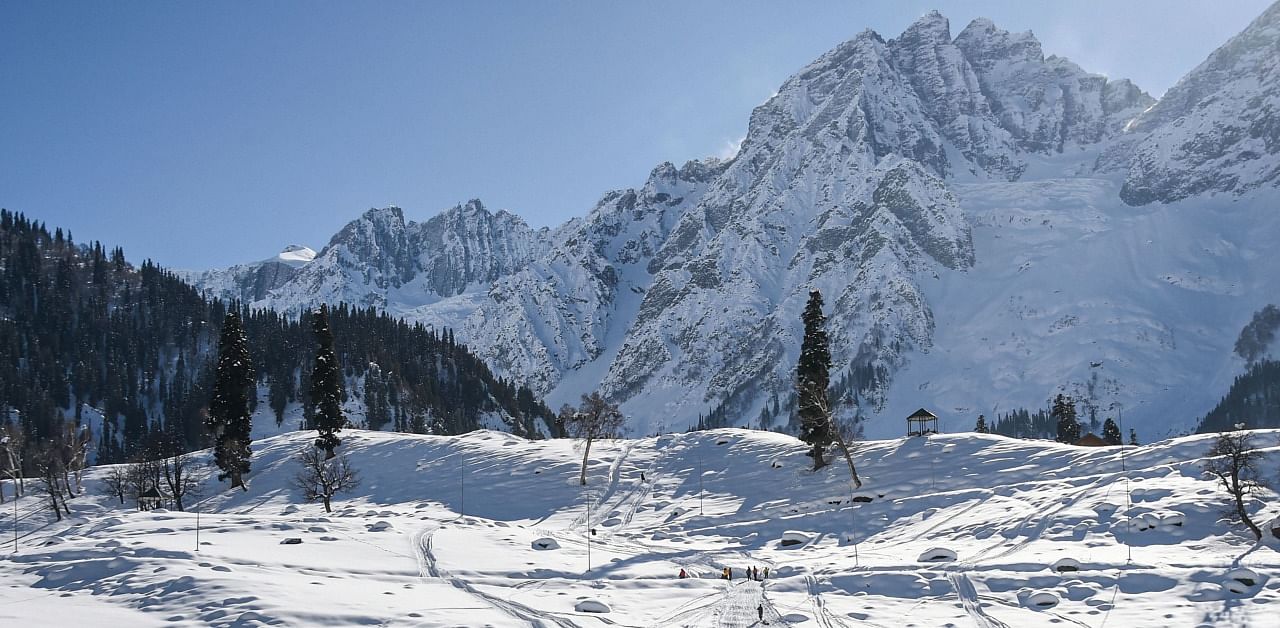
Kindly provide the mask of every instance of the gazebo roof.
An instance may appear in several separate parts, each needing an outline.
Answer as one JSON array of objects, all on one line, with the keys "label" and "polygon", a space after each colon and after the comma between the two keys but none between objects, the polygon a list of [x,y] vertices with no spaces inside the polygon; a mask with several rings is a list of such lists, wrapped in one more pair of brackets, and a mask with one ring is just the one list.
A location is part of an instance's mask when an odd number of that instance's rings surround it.
[{"label": "gazebo roof", "polygon": [[921,408],[907,418],[910,419],[936,419],[937,417],[933,414],[923,408]]},{"label": "gazebo roof", "polygon": [[155,487],[151,487],[146,491],[138,495],[139,498],[151,498],[160,499],[164,497]]}]

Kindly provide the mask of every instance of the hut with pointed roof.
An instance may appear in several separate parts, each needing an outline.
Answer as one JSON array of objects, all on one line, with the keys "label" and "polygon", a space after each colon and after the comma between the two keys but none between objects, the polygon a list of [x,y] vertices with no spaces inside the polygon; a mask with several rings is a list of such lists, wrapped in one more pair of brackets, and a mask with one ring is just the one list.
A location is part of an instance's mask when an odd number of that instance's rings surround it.
[{"label": "hut with pointed roof", "polygon": [[937,420],[937,416],[926,410],[921,408],[907,418],[907,436],[919,436],[938,433]]}]

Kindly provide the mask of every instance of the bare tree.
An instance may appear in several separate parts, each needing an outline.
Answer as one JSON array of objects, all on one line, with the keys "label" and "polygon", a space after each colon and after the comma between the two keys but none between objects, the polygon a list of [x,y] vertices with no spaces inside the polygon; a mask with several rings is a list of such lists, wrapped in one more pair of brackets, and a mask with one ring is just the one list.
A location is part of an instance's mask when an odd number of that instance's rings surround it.
[{"label": "bare tree", "polygon": [[68,421],[64,421],[57,431],[57,446],[60,457],[66,491],[71,497],[75,497],[82,489],[82,476],[86,463],[89,446],[92,441],[92,433],[87,424],[78,424]]},{"label": "bare tree", "polygon": [[847,463],[855,489],[860,488],[862,484],[855,467],[850,448],[848,443],[860,438],[859,427],[853,422],[840,421],[836,418],[827,395],[815,395],[812,401],[817,408],[830,424],[829,431]]},{"label": "bare tree", "polygon": [[1233,501],[1233,508],[1227,512],[1230,517],[1243,523],[1259,540],[1263,536],[1260,528],[1251,520],[1245,507],[1245,499],[1253,493],[1265,486],[1261,480],[1256,466],[1262,459],[1262,453],[1251,443],[1251,432],[1244,429],[1244,424],[1236,424],[1235,430],[1220,433],[1209,452],[1204,468],[1206,473],[1217,478],[1220,484],[1229,494]]},{"label": "bare tree", "polygon": [[133,461],[128,464],[126,468],[127,483],[126,490],[127,496],[138,503],[138,507],[141,508],[141,497],[152,489],[160,490],[162,477],[161,464],[144,452],[136,455]]},{"label": "bare tree", "polygon": [[590,449],[594,440],[604,438],[619,438],[625,419],[617,405],[609,403],[597,391],[581,396],[581,404],[576,410],[567,403],[562,407],[558,418],[571,438],[585,439],[584,453],[580,474],[580,484],[586,486],[587,465]]},{"label": "bare tree", "polygon": [[359,478],[345,453],[337,454],[331,458],[327,458],[324,450],[308,445],[295,457],[302,469],[293,477],[293,486],[301,491],[305,499],[309,501],[322,500],[326,513],[331,512],[331,500],[336,494],[353,489],[359,484]]},{"label": "bare tree", "polygon": [[48,498],[50,507],[59,522],[63,519],[63,511],[69,516],[70,512],[66,502],[66,491],[68,487],[64,486],[66,474],[62,461],[60,449],[56,441],[52,439],[44,440],[36,452],[33,460],[38,481],[42,490]]},{"label": "bare tree", "polygon": [[3,472],[12,482],[15,488],[15,497],[23,495],[25,487],[23,476],[24,455],[26,436],[20,424],[15,423],[6,423],[0,431],[0,455],[4,460],[4,464],[0,464],[0,468]]},{"label": "bare tree", "polygon": [[129,474],[127,468],[122,465],[114,465],[107,469],[102,479],[103,493],[107,495],[117,497],[121,505],[125,504],[125,499],[129,484]]},{"label": "bare tree", "polygon": [[154,450],[159,457],[157,462],[162,479],[176,510],[185,511],[185,497],[198,497],[204,481],[208,474],[204,466],[200,464],[195,456],[185,451],[180,437],[173,433],[166,432],[158,439]]}]

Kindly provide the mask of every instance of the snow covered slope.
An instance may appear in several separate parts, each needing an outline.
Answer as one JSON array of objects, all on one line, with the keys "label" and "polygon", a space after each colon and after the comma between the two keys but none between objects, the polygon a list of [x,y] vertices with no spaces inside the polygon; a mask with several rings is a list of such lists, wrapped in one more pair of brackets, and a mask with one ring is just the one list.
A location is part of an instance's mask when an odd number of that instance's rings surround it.
[{"label": "snow covered slope", "polygon": [[[1280,234],[1273,214],[1280,163],[1271,115],[1280,8],[1273,7],[1156,103],[1129,81],[1090,74],[1064,58],[1045,55],[1033,34],[1004,31],[978,18],[953,37],[946,17],[930,12],[893,40],[867,30],[801,69],[753,113],[735,158],[659,165],[641,187],[608,192],[590,212],[553,230],[533,231],[509,213],[491,213],[475,200],[418,225],[396,208],[371,210],[340,232],[316,259],[257,303],[290,311],[337,300],[376,305],[413,320],[449,328],[503,375],[528,384],[555,406],[595,389],[622,403],[635,435],[684,428],[715,408],[738,424],[778,426],[788,421],[803,302],[811,288],[821,289],[827,303],[839,413],[864,420],[868,435],[897,435],[905,411],[931,406],[956,427],[970,427],[978,414],[1041,407],[1057,392],[1075,393],[1101,419],[1122,411],[1144,440],[1188,431],[1219,397],[1242,364],[1230,351],[1235,334],[1276,291],[1280,265],[1265,250]],[[1209,150],[1164,150],[1191,127]]]},{"label": "snow covered slope", "polygon": [[[212,482],[196,514],[160,511],[141,513],[97,494],[103,468],[89,470],[88,495],[74,499],[71,521],[41,526],[39,513],[23,519],[19,551],[0,564],[0,623],[7,625],[253,626],[262,625],[504,626],[752,626],[759,606],[772,626],[1271,626],[1280,597],[1280,539],[1256,542],[1219,520],[1224,495],[1198,472],[1212,437],[1187,437],[1138,448],[1084,448],[971,434],[865,442],[856,455],[865,484],[852,501],[845,472],[837,464],[813,474],[802,443],[783,435],[740,430],[722,430],[596,444],[586,491],[576,485],[579,454],[568,440],[531,442],[493,431],[448,438],[352,431],[343,443],[364,481],[327,516],[317,504],[303,504],[287,486],[295,468],[288,458],[309,445],[313,434],[298,432],[256,443],[249,492],[226,491]],[[1280,430],[1255,432],[1270,469],[1280,463]],[[1248,507],[1261,522],[1277,516],[1275,492],[1265,492]],[[769,568],[763,584],[742,579],[746,567]],[[610,610],[602,614],[574,610],[588,599]],[[23,498],[19,512],[34,512],[35,499]],[[718,579],[723,567],[733,568],[734,582]]]},{"label": "snow covered slope", "polygon": [[1172,87],[1162,99],[1135,121],[1131,128],[1135,134],[1150,133],[1138,146],[1121,193],[1126,202],[1137,205],[1155,201],[1170,202],[1213,192],[1228,192],[1238,196],[1256,188],[1280,186],[1280,3],[1276,3]]}]

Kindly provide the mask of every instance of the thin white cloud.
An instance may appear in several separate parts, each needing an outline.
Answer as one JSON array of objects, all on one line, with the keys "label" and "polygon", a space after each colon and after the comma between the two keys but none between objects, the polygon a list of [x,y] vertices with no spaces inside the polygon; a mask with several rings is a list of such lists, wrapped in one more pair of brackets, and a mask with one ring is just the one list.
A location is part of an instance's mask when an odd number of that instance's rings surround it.
[{"label": "thin white cloud", "polygon": [[745,135],[733,140],[726,140],[715,156],[721,159],[731,159],[737,155],[741,147],[742,143],[745,139]]}]

